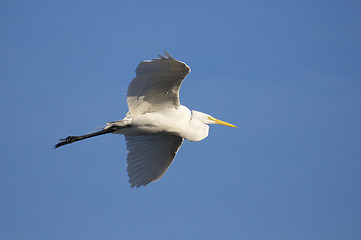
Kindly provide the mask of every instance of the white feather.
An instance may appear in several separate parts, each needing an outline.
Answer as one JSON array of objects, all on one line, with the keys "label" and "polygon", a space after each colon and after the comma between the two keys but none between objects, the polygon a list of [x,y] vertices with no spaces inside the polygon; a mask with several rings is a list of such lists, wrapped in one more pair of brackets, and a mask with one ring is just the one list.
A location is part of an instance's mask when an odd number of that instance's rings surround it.
[{"label": "white feather", "polygon": [[144,61],[139,64],[136,70],[136,76],[129,85],[127,94],[127,98],[130,116],[134,117],[141,114],[162,110],[168,107],[174,108],[180,106],[179,95],[179,90],[182,82],[186,75],[190,72],[190,68],[184,63],[173,58],[165,51],[165,57],[159,55],[160,59],[155,59],[151,61]]},{"label": "white feather", "polygon": [[137,186],[136,187],[144,186],[151,182],[155,181],[161,178],[167,170],[172,162],[184,139],[176,136],[155,134],[157,135],[125,135],[127,143],[128,154],[127,161],[127,168],[130,184],[131,182],[131,187]]}]

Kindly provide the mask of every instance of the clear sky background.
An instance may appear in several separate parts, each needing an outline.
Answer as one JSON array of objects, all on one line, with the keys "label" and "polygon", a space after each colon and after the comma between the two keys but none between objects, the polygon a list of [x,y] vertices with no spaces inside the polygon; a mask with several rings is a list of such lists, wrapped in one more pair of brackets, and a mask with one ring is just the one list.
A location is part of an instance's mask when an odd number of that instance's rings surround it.
[{"label": "clear sky background", "polygon": [[[361,239],[361,2],[348,0],[259,1],[2,1],[0,5],[0,78],[1,117],[0,162],[0,239],[14,240],[23,239],[89,239],[304,239]],[[126,92],[138,62],[156,57],[166,49],[172,56],[187,63],[193,69],[182,84],[181,103],[192,109],[202,111],[237,125],[237,129],[211,125],[209,137],[201,142],[185,142],[172,165],[162,179],[145,187],[130,189],[126,170],[126,149],[124,137],[116,135],[102,136],[54,150],[53,146],[59,138],[87,133],[111,121],[121,119],[127,111]]]}]

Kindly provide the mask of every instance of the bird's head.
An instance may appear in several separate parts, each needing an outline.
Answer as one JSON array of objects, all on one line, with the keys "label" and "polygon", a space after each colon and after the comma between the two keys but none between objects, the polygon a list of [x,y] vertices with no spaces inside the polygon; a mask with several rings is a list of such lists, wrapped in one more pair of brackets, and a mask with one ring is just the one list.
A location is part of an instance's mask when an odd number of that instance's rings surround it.
[{"label": "bird's head", "polygon": [[232,127],[236,128],[236,126],[232,124],[222,121],[211,116],[207,114],[198,111],[194,111],[193,109],[192,114],[192,118],[196,119],[205,124],[217,124]]}]

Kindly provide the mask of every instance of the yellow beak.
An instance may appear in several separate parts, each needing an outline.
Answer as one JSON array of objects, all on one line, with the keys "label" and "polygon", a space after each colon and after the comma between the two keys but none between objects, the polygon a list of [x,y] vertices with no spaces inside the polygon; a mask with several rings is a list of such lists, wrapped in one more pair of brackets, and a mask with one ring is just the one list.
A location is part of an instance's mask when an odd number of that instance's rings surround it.
[{"label": "yellow beak", "polygon": [[216,124],[232,127],[237,128],[235,125],[222,121],[212,117],[211,120],[213,120]]}]

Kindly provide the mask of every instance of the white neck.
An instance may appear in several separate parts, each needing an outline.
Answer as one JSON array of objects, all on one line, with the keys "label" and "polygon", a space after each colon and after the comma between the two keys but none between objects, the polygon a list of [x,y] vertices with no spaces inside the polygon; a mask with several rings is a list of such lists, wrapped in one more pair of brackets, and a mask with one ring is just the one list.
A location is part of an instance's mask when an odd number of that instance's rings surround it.
[{"label": "white neck", "polygon": [[187,131],[187,136],[184,136],[187,140],[192,141],[200,141],[207,137],[209,132],[209,126],[198,119],[192,114],[192,116],[189,122],[189,131]]}]

